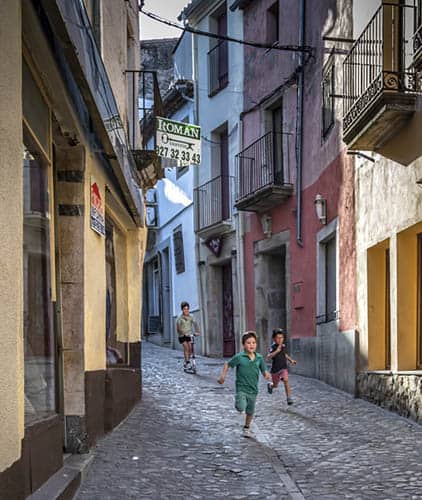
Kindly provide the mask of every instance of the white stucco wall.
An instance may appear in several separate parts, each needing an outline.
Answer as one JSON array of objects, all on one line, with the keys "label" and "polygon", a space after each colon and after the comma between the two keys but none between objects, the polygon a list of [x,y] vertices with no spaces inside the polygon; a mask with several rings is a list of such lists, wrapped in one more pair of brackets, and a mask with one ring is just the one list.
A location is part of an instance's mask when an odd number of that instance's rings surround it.
[{"label": "white stucco wall", "polygon": [[[201,167],[190,166],[188,171],[177,179],[176,168],[165,168],[165,178],[158,182],[155,189],[157,194],[159,227],[157,231],[156,243],[153,250],[148,252],[147,259],[151,257],[168,245],[170,256],[172,307],[173,316],[180,315],[180,302],[188,301],[193,311],[199,309],[196,273],[197,269],[195,255],[195,234],[193,229],[194,223],[193,198],[194,178],[194,170]],[[174,259],[173,230],[182,225],[185,266],[185,273],[176,274]],[[187,116],[189,123],[194,123],[194,107],[192,102],[188,102],[170,118],[181,122]]]},{"label": "white stucco wall", "polygon": [[[195,75],[197,79],[198,112],[199,122],[203,139],[202,144],[202,161],[198,173],[197,186],[216,176],[212,169],[212,163],[213,149],[218,151],[218,146],[209,141],[216,139],[212,137],[212,132],[226,122],[229,136],[229,161],[230,175],[235,175],[235,156],[239,151],[239,139],[240,135],[239,116],[243,109],[243,45],[229,42],[228,49],[229,83],[225,88],[212,97],[208,97],[208,59],[207,54],[214,45],[215,41],[206,37],[197,36],[194,41],[195,53]],[[243,39],[243,12],[238,9],[234,12],[227,8],[227,24],[228,36]],[[200,30],[212,31],[209,15],[200,20],[197,26]]]}]

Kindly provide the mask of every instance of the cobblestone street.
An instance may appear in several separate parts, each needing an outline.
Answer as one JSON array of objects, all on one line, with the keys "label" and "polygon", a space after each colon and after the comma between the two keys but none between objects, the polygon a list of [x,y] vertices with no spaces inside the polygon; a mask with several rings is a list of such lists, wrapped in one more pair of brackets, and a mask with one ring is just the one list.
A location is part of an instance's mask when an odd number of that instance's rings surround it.
[{"label": "cobblestone street", "polygon": [[105,499],[211,499],[215,498],[300,499],[422,499],[422,427],[361,400],[355,399],[320,382],[297,376],[291,376],[292,395],[296,405],[287,407],[283,393],[278,388],[271,396],[266,392],[265,380],[261,378],[260,393],[258,398],[253,440],[242,437],[242,421],[233,408],[234,373],[230,370],[225,386],[218,386],[216,379],[222,366],[222,360],[199,358],[199,375],[185,374],[182,370],[182,353],[143,342],[143,398],[132,413],[121,425],[98,444],[93,462],[85,476],[77,499],[82,500]]}]

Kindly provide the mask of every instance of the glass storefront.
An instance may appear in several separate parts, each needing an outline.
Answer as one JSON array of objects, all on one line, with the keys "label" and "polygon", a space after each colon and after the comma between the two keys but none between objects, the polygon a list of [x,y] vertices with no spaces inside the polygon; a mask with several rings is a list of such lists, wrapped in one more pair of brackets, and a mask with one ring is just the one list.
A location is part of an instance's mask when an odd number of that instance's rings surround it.
[{"label": "glass storefront", "polygon": [[54,327],[54,313],[52,296],[51,252],[50,230],[49,171],[51,167],[48,156],[49,121],[44,117],[49,116],[49,110],[26,64],[24,64],[23,76],[24,82],[23,89],[24,119],[23,173],[24,215],[23,235],[24,239],[23,258],[24,294],[24,353],[25,375],[25,424],[30,423],[55,413],[56,409],[56,349]]},{"label": "glass storefront", "polygon": [[[106,255],[106,345],[106,355],[107,365],[126,364],[128,360],[127,351],[127,345],[123,342],[119,341],[117,337],[117,301],[118,285],[116,277],[116,253],[119,249],[124,250],[119,254],[122,256],[126,249],[124,237],[109,217],[106,217],[106,239],[105,243]],[[120,262],[126,266],[126,262]]]}]

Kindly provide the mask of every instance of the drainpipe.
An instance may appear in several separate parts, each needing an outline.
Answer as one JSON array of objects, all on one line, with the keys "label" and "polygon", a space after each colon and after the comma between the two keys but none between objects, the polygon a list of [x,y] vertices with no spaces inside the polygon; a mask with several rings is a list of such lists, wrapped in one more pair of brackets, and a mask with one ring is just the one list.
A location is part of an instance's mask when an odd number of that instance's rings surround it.
[{"label": "drainpipe", "polygon": [[[296,141],[296,159],[297,167],[296,190],[297,197],[296,216],[296,240],[299,246],[303,248],[302,233],[302,186],[303,136],[303,104],[304,82],[304,67],[303,69],[304,56],[303,52],[299,52],[298,61],[298,67],[299,71],[298,80],[297,103]],[[305,17],[306,7],[306,0],[300,0],[300,7],[299,30],[299,46],[304,46],[306,21]]]},{"label": "drainpipe", "polygon": [[[202,275],[204,267],[201,263],[201,254],[200,239],[197,233],[195,233],[195,249],[196,271],[196,276],[199,305],[199,311],[201,330],[201,334],[200,338],[202,351],[203,355],[207,355],[208,352],[206,338],[208,331],[206,321],[206,316],[204,308],[205,303],[204,298],[203,278]],[[194,85],[194,123],[199,125],[199,106],[198,71],[197,56],[198,52],[197,45],[197,39],[194,33],[192,35],[192,69]],[[198,167],[194,167],[194,188],[198,186],[199,172]],[[196,211],[197,208],[194,203],[193,208],[194,212],[193,216],[195,221]]]},{"label": "drainpipe", "polygon": [[[238,267],[239,302],[239,325],[240,333],[246,330],[246,311],[245,288],[245,262],[244,247],[245,225],[245,213],[242,211],[238,211],[238,227],[236,232],[237,236],[237,252],[238,257],[237,261]],[[243,151],[244,137],[244,124],[243,117],[241,114],[240,119],[240,129],[239,133],[240,137],[240,146],[239,151]],[[238,345],[236,345],[236,349],[238,349]]]}]

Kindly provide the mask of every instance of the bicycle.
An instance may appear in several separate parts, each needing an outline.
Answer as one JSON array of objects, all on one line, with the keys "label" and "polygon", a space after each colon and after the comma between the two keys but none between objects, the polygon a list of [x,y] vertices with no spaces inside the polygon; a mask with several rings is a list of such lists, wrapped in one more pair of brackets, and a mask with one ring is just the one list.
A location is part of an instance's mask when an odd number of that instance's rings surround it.
[{"label": "bicycle", "polygon": [[187,365],[184,369],[185,373],[195,374],[197,373],[196,360],[194,348],[195,342],[195,336],[191,334],[190,336],[191,340],[191,353],[189,361],[188,359]]}]

